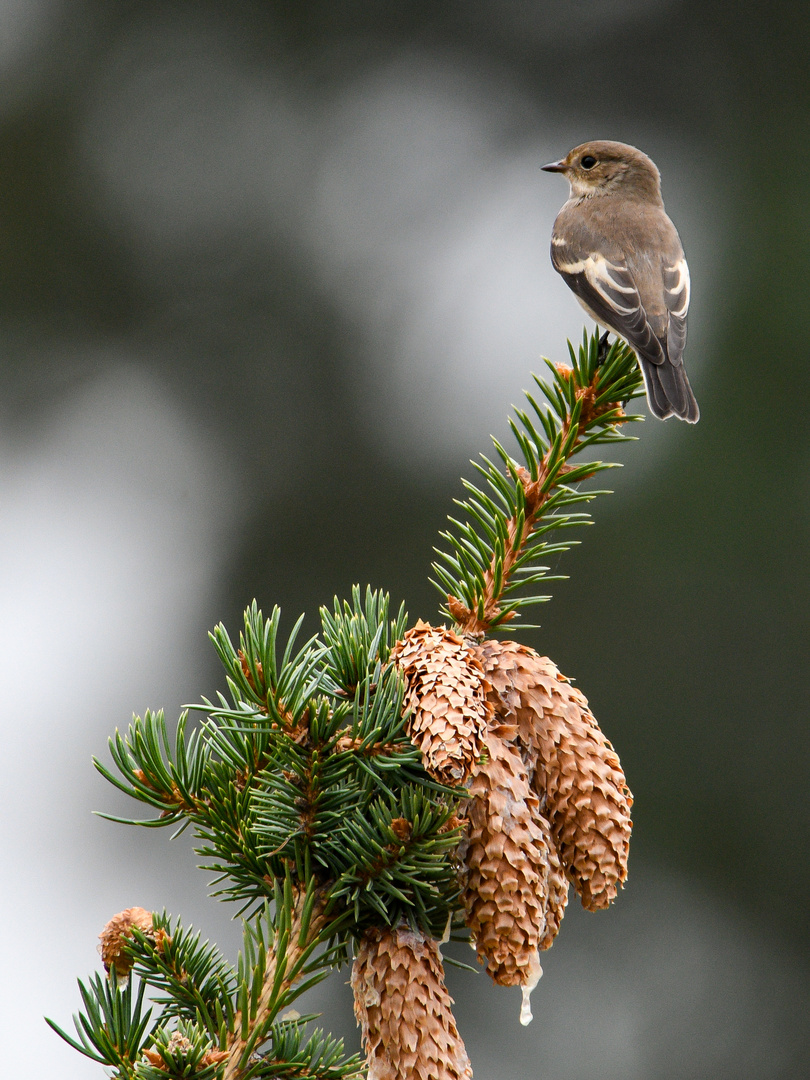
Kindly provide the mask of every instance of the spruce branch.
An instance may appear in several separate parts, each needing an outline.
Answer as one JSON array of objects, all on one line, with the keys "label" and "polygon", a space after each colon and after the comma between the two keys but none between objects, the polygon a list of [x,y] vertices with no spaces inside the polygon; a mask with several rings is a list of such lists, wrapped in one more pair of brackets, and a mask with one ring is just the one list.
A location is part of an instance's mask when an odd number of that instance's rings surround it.
[{"label": "spruce branch", "polygon": [[251,1057],[267,1039],[272,1025],[282,1009],[287,1009],[294,999],[328,974],[328,967],[308,966],[314,951],[325,940],[324,932],[328,924],[323,899],[312,885],[306,889],[295,886],[288,875],[282,888],[277,889],[275,915],[265,908],[264,921],[269,933],[264,933],[261,920],[246,930],[244,953],[240,959],[239,974],[238,1010],[225,1047],[228,1054],[222,1080],[246,1080],[255,1073],[251,1068]]},{"label": "spruce branch", "polygon": [[266,622],[254,599],[244,618],[244,630],[240,635],[238,650],[234,648],[224,626],[220,623],[210,636],[226,670],[228,685],[234,701],[248,708],[253,704],[275,724],[288,729],[295,729],[308,707],[309,701],[320,685],[322,648],[317,645],[314,636],[295,653],[295,644],[304,616],[300,616],[289,637],[280,661],[278,657],[278,634],[281,612],[276,606]]},{"label": "spruce branch", "polygon": [[[110,981],[95,976],[88,987],[79,984],[85,1010],[73,1019],[80,1039],[73,1039],[52,1021],[47,1022],[69,1044],[96,1062],[114,1068],[118,1080],[159,1080],[167,1075],[195,1077],[199,1080],[251,1080],[255,1077],[288,1076],[303,1080],[342,1080],[360,1075],[360,1058],[344,1056],[343,1043],[315,1030],[305,1040],[304,1028],[312,1018],[289,1010],[297,998],[323,979],[342,960],[343,946],[333,940],[339,922],[326,913],[324,897],[312,881],[304,888],[289,875],[275,886],[273,902],[267,901],[257,916],[244,924],[243,950],[234,970],[213,946],[166,916],[154,916],[137,907],[112,918],[102,934],[102,954]],[[147,987],[154,1005],[162,1007],[157,1022],[148,1030],[152,1010],[142,1011]]]},{"label": "spruce branch", "polygon": [[359,585],[352,588],[352,603],[344,601],[342,606],[336,597],[332,613],[324,606],[320,611],[325,646],[326,672],[330,693],[353,698],[364,683],[374,686],[378,680],[381,668],[388,660],[392,646],[402,637],[407,625],[407,618],[403,603],[394,618],[389,617],[390,602],[387,595],[367,588],[365,598],[361,597]]},{"label": "spruce branch", "polygon": [[568,549],[574,541],[552,543],[547,538],[553,531],[590,523],[590,514],[570,509],[606,492],[579,490],[576,485],[615,465],[597,460],[573,466],[570,459],[590,446],[630,440],[621,431],[622,425],[642,418],[625,414],[622,404],[643,393],[643,382],[633,351],[618,338],[608,351],[596,331],[589,340],[585,334],[577,353],[568,342],[572,366],[546,362],[552,376],[551,384],[533,376],[546,401],[525,393],[531,410],[515,409],[515,417],[508,420],[523,460],[514,459],[495,438],[492,442],[505,470],[482,455],[482,463],[472,462],[486,483],[483,489],[463,480],[468,497],[456,504],[465,512],[466,520],[449,519],[452,528],[440,534],[450,550],[435,549],[441,561],[433,562],[434,584],[447,598],[443,610],[462,634],[482,635],[502,628],[517,617],[520,610],[550,598],[524,591],[541,582],[557,580],[540,560]]},{"label": "spruce branch", "polygon": [[167,1076],[181,1077],[192,1076],[197,1080],[214,1080],[221,1071],[221,1065],[225,1058],[225,1053],[217,1049],[194,1022],[182,1020],[170,1028],[160,1024],[152,1034],[151,1046],[143,1049],[141,1057],[134,1066],[134,1080],[166,1080]]},{"label": "spruce branch", "polygon": [[121,823],[159,826],[174,823],[189,815],[200,816],[205,814],[205,799],[202,793],[203,781],[209,762],[208,748],[193,731],[186,740],[187,712],[182,714],[178,722],[173,749],[170,742],[163,712],[153,713],[147,710],[143,718],[135,716],[125,735],[117,731],[108,743],[111,756],[123,779],[114,775],[98,759],[93,758],[94,766],[107,780],[124,793],[161,811],[158,820],[143,821],[99,815]]},{"label": "spruce branch", "polygon": [[84,1010],[74,1018],[76,1039],[48,1021],[71,1046],[124,1080],[187,1076],[203,1080],[360,1080],[365,1063],[289,1007],[355,952],[351,984],[371,1075],[468,1080],[472,1070],[453,1018],[439,945],[453,924],[466,923],[479,959],[495,982],[524,990],[523,1023],[531,1019],[527,998],[541,971],[538,953],[553,944],[572,885],[589,911],[609,906],[626,879],[632,802],[619,761],[582,696],[546,657],[514,642],[479,640],[545,597],[530,594],[537,582],[553,580],[540,561],[571,546],[551,534],[590,521],[579,507],[601,492],[578,488],[610,463],[572,460],[588,447],[627,440],[623,404],[640,393],[642,383],[632,352],[618,342],[608,351],[596,335],[571,354],[572,367],[549,364],[553,379],[509,421],[521,454],[514,458],[495,440],[500,466],[485,458],[475,467],[486,482],[480,488],[466,482],[465,518],[442,535],[450,547],[433,566],[456,629],[409,622],[402,606],[393,614],[387,593],[354,587],[350,599],[321,609],[321,636],[296,645],[303,616],[283,641],[278,607],[265,619],[254,601],[236,643],[221,624],[210,635],[224,668],[227,692],[191,708],[205,715],[193,730],[184,711],[171,738],[163,714],[148,712],[108,742],[114,769],[94,762],[106,779],[156,816],[112,819],[134,825],[190,827],[205,868],[214,873],[214,895],[237,902],[244,919],[243,948],[235,966],[178,920],[130,907],[112,918],[102,934],[101,957],[110,977],[79,985]]},{"label": "spruce branch", "polygon": [[45,1018],[48,1025],[66,1042],[83,1055],[94,1061],[117,1070],[116,1075],[122,1080],[130,1080],[134,1076],[133,1065],[145,1040],[151,1016],[151,1009],[144,1010],[144,995],[147,984],[141,983],[136,992],[131,983],[121,986],[113,970],[109,981],[98,974],[92,975],[86,987],[79,979],[78,984],[84,1011],[74,1015],[74,1023],[78,1036],[78,1041],[70,1036],[51,1019]]},{"label": "spruce branch", "polygon": [[170,919],[165,913],[153,917],[151,930],[148,934],[137,928],[133,928],[126,950],[133,963],[133,973],[152,988],[152,998],[156,1005],[162,1006],[161,1020],[174,1017],[180,1020],[195,1021],[213,1039],[219,1039],[223,1023],[230,1027],[233,1022],[233,1000],[236,985],[234,971],[215,946],[201,940],[201,935],[176,923],[172,926]]}]

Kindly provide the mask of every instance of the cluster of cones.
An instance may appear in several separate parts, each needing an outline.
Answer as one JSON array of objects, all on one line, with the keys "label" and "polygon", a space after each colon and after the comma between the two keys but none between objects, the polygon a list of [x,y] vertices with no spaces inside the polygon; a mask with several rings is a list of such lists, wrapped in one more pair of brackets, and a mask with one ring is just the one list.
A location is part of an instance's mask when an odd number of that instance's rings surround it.
[{"label": "cluster of cones", "polygon": [[[406,679],[411,738],[420,748],[427,771],[443,783],[468,785],[465,834],[458,852],[466,919],[478,957],[497,984],[524,988],[524,1023],[531,1019],[526,998],[541,974],[539,952],[550,947],[559,929],[571,884],[588,911],[608,907],[626,878],[633,801],[616,753],[599,728],[584,698],[548,659],[512,641],[468,641],[449,630],[420,622],[397,644],[392,655]],[[359,948],[351,981],[369,1063],[369,1080],[458,1080],[473,1075],[452,1015],[437,944],[414,931],[399,928],[369,932]],[[388,1022],[399,1014],[403,1022]]]},{"label": "cluster of cones", "polygon": [[[457,854],[466,919],[479,960],[497,984],[524,988],[523,1022],[531,1020],[527,996],[541,975],[539,952],[550,947],[559,929],[572,885],[588,911],[608,907],[626,878],[633,801],[616,753],[597,725],[584,697],[547,658],[515,642],[466,639],[450,630],[417,622],[390,654],[405,676],[410,736],[421,752],[426,770],[441,783],[467,786],[464,834]],[[351,981],[369,1067],[368,1080],[467,1080],[473,1073],[452,1013],[452,1000],[445,986],[439,943],[420,931],[403,926],[368,930],[357,950]],[[105,927],[100,948],[106,970],[115,968],[120,982],[127,978],[133,961],[125,946],[135,927],[159,944],[150,913],[135,907],[119,914]],[[205,1064],[219,1063],[222,1053]]]}]

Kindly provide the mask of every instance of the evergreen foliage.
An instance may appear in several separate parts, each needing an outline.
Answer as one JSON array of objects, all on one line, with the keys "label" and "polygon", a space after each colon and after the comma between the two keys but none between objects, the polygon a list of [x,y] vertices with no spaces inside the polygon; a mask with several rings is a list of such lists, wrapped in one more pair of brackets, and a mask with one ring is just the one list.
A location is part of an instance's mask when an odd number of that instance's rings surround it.
[{"label": "evergreen foliage", "polygon": [[[212,945],[165,914],[153,916],[152,932],[133,931],[123,947],[133,963],[130,981],[96,976],[80,988],[83,1010],[75,1019],[76,1039],[48,1021],[71,1045],[124,1080],[164,1080],[167,1075],[231,1080],[268,1077],[337,1080],[362,1075],[365,1064],[289,1008],[298,997],[346,959],[366,928],[403,924],[439,939],[461,913],[456,856],[460,835],[459,803],[466,791],[442,786],[427,774],[403,718],[404,679],[389,654],[408,626],[402,606],[392,615],[387,594],[354,587],[351,599],[321,610],[322,635],[297,646],[301,618],[283,641],[278,607],[265,619],[254,601],[235,645],[221,624],[210,635],[225,670],[226,693],[195,708],[205,715],[193,730],[184,711],[171,738],[163,714],[147,712],[108,741],[114,769],[94,761],[105,779],[158,816],[109,819],[134,825],[191,827],[216,895],[236,902],[245,918],[242,953],[233,966]],[[494,443],[503,468],[483,457],[481,488],[465,482],[464,521],[451,520],[434,572],[449,615],[462,631],[478,633],[502,627],[523,608],[546,598],[527,591],[550,577],[541,561],[572,543],[551,540],[552,533],[590,520],[578,507],[600,494],[577,486],[610,465],[596,460],[570,466],[569,460],[589,447],[624,440],[622,403],[639,394],[642,382],[632,353],[620,342],[606,352],[596,334],[572,355],[573,368],[550,365],[552,383],[537,382],[548,403],[528,393],[529,411],[517,410],[511,423],[522,461]],[[147,992],[153,1008],[143,1010]]]},{"label": "evergreen foliage", "polygon": [[440,559],[433,564],[435,587],[447,597],[442,612],[466,632],[483,633],[502,629],[524,609],[551,598],[528,590],[541,583],[557,580],[542,561],[569,548],[578,541],[552,539],[552,534],[592,522],[589,512],[577,509],[607,491],[579,489],[576,485],[615,465],[600,460],[571,465],[568,461],[590,447],[631,440],[620,427],[642,417],[625,415],[622,404],[643,394],[643,381],[633,351],[619,338],[607,349],[607,335],[584,336],[578,352],[568,343],[572,367],[545,361],[552,375],[551,384],[533,376],[545,399],[526,391],[529,410],[516,409],[509,423],[523,460],[512,457],[496,438],[492,440],[502,466],[482,455],[481,461],[472,463],[484,482],[481,487],[463,479],[468,498],[455,501],[464,513],[463,520],[449,518],[451,528],[441,534],[447,548],[435,549]]}]

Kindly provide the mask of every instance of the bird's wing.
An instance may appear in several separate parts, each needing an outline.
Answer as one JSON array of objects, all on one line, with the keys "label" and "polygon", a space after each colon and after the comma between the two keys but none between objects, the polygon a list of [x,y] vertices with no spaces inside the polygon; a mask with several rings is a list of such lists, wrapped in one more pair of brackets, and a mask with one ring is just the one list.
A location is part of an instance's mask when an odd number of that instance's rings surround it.
[{"label": "bird's wing", "polygon": [[690,280],[688,267],[685,258],[682,257],[671,265],[663,265],[664,299],[668,314],[667,349],[669,359],[673,364],[681,365],[686,338],[686,319],[690,297]]},{"label": "bird's wing", "polygon": [[[655,365],[662,365],[667,358],[661,343],[649,321],[634,279],[623,258],[619,257],[609,259],[600,252],[579,253],[566,241],[556,235],[552,238],[551,253],[552,263],[575,294],[600,323],[612,330],[627,341],[637,354]],[[675,289],[682,280],[673,278]],[[680,294],[673,291],[671,295],[677,300]]]}]

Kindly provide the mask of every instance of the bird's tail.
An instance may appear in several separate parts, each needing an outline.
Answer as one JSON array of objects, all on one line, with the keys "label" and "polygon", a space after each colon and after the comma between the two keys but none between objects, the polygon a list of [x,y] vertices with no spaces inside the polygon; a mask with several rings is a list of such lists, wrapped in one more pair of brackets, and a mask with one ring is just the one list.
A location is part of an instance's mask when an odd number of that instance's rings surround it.
[{"label": "bird's tail", "polygon": [[639,356],[639,361],[644,381],[649,407],[654,416],[662,420],[674,415],[690,423],[696,423],[700,417],[699,409],[688,379],[682,365],[675,365],[666,358],[662,364],[655,364]]}]

